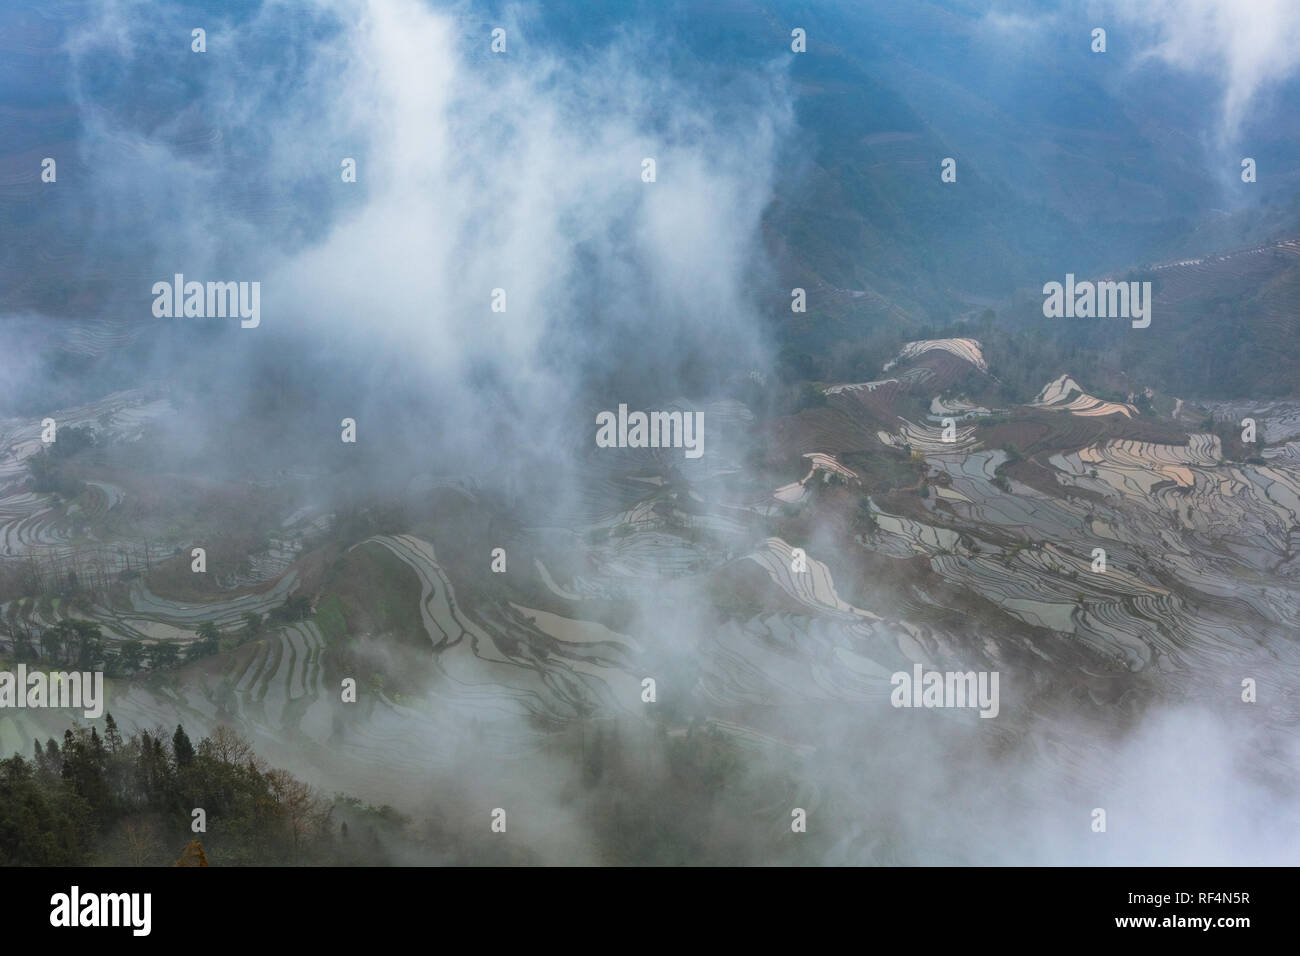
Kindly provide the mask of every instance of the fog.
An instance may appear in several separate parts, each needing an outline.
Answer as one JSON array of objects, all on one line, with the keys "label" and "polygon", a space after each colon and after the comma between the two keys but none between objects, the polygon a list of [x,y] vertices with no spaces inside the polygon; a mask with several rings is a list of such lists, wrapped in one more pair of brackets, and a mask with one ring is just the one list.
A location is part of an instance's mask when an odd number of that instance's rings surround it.
[{"label": "fog", "polygon": [[[766,433],[717,403],[744,398],[766,423],[777,384],[795,236],[773,236],[771,208],[825,200],[801,150],[810,138],[786,27],[771,30],[770,55],[714,62],[638,13],[584,43],[532,6],[433,5],[410,0],[219,5],[201,10],[115,0],[77,8],[59,54],[78,131],[59,158],[59,204],[34,225],[5,231],[61,251],[48,266],[60,282],[97,290],[84,304],[56,303],[41,291],[7,301],[0,327],[0,418],[36,419],[132,386],[157,385],[172,405],[149,433],[151,479],[240,484],[286,480],[275,506],[340,515],[394,508],[353,540],[330,542],[329,561],[379,552],[370,536],[424,536],[483,634],[512,606],[538,610],[539,572],[561,539],[573,565],[556,590],[591,587],[569,604],[634,642],[626,675],[655,678],[665,714],[659,729],[638,700],[607,696],[587,715],[556,717],[571,688],[549,663],[537,663],[516,707],[441,664],[427,676],[430,705],[404,725],[365,712],[351,733],[393,750],[385,773],[347,749],[303,752],[294,737],[253,732],[258,751],[324,791],[343,790],[449,829],[486,829],[490,809],[504,806],[531,863],[606,863],[615,804],[634,814],[672,791],[668,740],[701,738],[708,719],[763,727],[768,740],[748,746],[709,801],[684,808],[676,828],[698,835],[693,862],[1048,864],[1285,864],[1298,852],[1295,716],[1276,702],[1286,685],[1261,692],[1261,719],[1242,718],[1233,666],[1107,675],[1061,636],[1002,640],[988,620],[925,617],[932,666],[1001,671],[1001,717],[890,708],[887,671],[908,668],[897,629],[869,632],[841,611],[786,607],[776,586],[738,615],[733,638],[755,619],[794,620],[785,686],[723,642],[714,597],[767,583],[750,560],[766,536],[749,525],[659,559],[691,569],[641,575],[636,554],[583,544],[600,520],[632,509],[626,477],[659,478],[665,492],[714,504],[743,483]],[[1250,115],[1296,76],[1298,20],[1288,4],[1261,3],[1253,17],[1229,17],[1227,2],[1096,8],[1143,38],[1124,88],[1151,61],[1219,90],[1214,128],[1179,131],[1208,143],[1196,175],[1221,181],[1205,157],[1231,152]],[[618,409],[704,408],[704,461],[690,463],[676,450],[597,450],[596,413]],[[864,573],[835,518],[812,517],[797,545],[830,570],[845,604],[896,623],[916,606]],[[151,286],[180,272],[189,280],[261,282],[261,325],[248,330],[231,318],[153,318]],[[1094,13],[1094,5],[1066,4],[1042,17],[1018,4],[992,4],[983,13],[991,49]],[[429,668],[427,648],[400,643],[379,626],[358,638],[354,661],[391,678]],[[596,789],[577,787],[594,725],[616,731],[625,753]],[[886,674],[833,694],[833,649],[866,648]],[[66,338],[78,323],[110,323],[121,340],[89,357],[67,359]],[[488,550],[507,539],[515,592],[494,592]],[[810,811],[807,846],[790,843],[791,808]],[[403,863],[464,862],[457,859],[390,847]],[[206,54],[190,52],[193,27],[206,29]],[[505,54],[491,52],[492,28],[505,28]],[[356,444],[339,442],[344,418],[355,421]],[[1094,808],[1106,809],[1106,832],[1092,829]],[[1241,665],[1263,667],[1267,648]]]}]

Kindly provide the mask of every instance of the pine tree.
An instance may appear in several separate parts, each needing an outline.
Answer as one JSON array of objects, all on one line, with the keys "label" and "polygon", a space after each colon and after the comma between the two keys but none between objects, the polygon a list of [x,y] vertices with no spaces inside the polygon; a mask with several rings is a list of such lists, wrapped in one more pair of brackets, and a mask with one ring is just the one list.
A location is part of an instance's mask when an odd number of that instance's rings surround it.
[{"label": "pine tree", "polygon": [[106,731],[104,737],[105,743],[110,754],[117,754],[122,747],[123,742],[120,732],[114,719],[110,712],[106,714]]},{"label": "pine tree", "polygon": [[136,760],[136,779],[135,788],[148,803],[153,804],[155,775],[153,764],[153,749],[151,735],[146,731],[142,731],[140,752]]},{"label": "pine tree", "polygon": [[180,724],[178,724],[173,739],[173,750],[177,767],[182,768],[188,767],[193,761],[195,752],[191,742]]},{"label": "pine tree", "polygon": [[73,758],[76,745],[73,737],[72,730],[65,730],[62,752],[62,763],[61,774],[64,780],[68,780],[72,778],[73,765]]}]

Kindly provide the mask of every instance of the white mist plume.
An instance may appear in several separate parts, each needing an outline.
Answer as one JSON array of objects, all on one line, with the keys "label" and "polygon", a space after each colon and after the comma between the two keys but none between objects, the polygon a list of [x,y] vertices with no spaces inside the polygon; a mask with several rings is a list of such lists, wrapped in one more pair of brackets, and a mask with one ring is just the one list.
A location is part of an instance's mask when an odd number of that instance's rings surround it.
[{"label": "white mist plume", "polygon": [[1249,111],[1268,90],[1295,77],[1300,65],[1300,6],[1289,0],[1149,0],[1142,3],[1118,3],[1110,5],[1110,12],[1119,22],[1146,32],[1141,47],[1141,57],[1157,59],[1183,71],[1207,73],[1215,77],[1222,89],[1220,135],[1226,140],[1232,139],[1247,120]]}]

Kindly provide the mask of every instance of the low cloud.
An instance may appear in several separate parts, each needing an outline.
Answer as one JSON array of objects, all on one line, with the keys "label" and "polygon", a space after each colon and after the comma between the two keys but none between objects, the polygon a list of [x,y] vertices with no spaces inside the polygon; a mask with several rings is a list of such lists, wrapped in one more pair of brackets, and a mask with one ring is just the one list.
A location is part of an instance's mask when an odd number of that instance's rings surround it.
[{"label": "low cloud", "polygon": [[1247,4],[1234,0],[1150,0],[1141,4],[1117,3],[1109,5],[1108,14],[1119,22],[1142,31],[1139,58],[1158,60],[1180,70],[1212,75],[1223,89],[1219,105],[1220,135],[1225,141],[1232,139],[1249,119],[1250,111],[1268,91],[1294,78],[1300,68],[1300,7],[1290,0],[1253,0]]}]

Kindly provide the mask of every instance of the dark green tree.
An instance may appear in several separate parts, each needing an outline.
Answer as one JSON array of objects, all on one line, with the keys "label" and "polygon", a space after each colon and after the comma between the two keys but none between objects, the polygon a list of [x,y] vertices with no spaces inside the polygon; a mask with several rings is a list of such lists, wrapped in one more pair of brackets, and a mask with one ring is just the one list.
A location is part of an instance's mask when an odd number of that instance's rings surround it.
[{"label": "dark green tree", "polygon": [[165,669],[173,667],[177,664],[179,657],[179,648],[175,642],[169,641],[161,641],[151,648],[150,656],[152,667],[159,669]]},{"label": "dark green tree", "polygon": [[137,640],[129,640],[121,643],[119,660],[122,669],[126,674],[131,674],[140,670],[143,665],[144,653],[143,644]]},{"label": "dark green tree", "polygon": [[194,762],[195,750],[182,725],[178,724],[173,739],[173,754],[178,769],[183,769],[188,767]]},{"label": "dark green tree", "polygon": [[107,749],[110,754],[116,754],[122,749],[123,743],[122,737],[115,720],[110,712],[106,714],[106,728],[104,738]]},{"label": "dark green tree", "polygon": [[208,621],[200,625],[196,633],[200,640],[198,647],[200,656],[209,656],[217,653],[219,649],[220,631],[214,622]]}]

